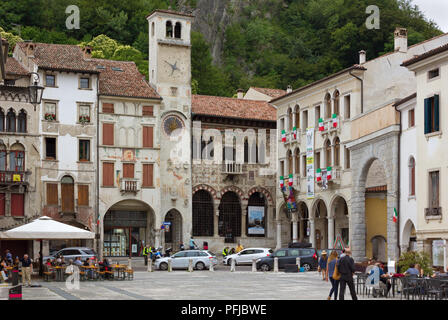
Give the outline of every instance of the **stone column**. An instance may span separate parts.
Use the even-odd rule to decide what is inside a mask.
[[[328,248],[333,248],[334,242],[334,218],[333,216],[329,216],[328,219]]]
[[[281,247],[281,230],[282,232],[281,224],[281,220],[278,220],[276,221],[277,225],[277,238],[276,249],[282,248]]]
[[[292,241],[294,242],[298,242],[298,228],[297,230],[298,224],[298,220],[297,213],[293,213],[292,218],[293,228],[292,233],[293,231],[292,237]]]
[[[299,220],[299,242],[303,242],[304,240],[304,220],[305,219],[301,218]]]
[[[242,213],[241,216],[241,236],[239,237],[246,237],[247,233],[247,227],[246,223],[248,206],[248,202],[247,200],[243,200],[241,204]]]
[[[214,229],[213,236],[214,238],[218,238],[219,236],[219,200],[214,199],[213,209],[214,225]]]
[[[310,219],[310,241],[312,245],[313,249],[314,248],[316,247],[315,234],[315,223],[314,219]]]

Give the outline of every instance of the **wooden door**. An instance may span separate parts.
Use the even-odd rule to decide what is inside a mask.
[[[61,186],[62,207],[62,212],[74,212],[74,184],[72,183],[62,183]]]

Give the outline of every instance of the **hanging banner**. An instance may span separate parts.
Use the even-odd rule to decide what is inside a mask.
[[[265,227],[264,229],[265,221],[264,223],[265,215],[265,207],[263,206],[248,206],[248,235],[265,235]]]
[[[307,128],[306,133],[306,163],[307,185],[307,199],[313,199],[314,197],[314,173],[315,175],[314,168],[314,127],[310,128]]]

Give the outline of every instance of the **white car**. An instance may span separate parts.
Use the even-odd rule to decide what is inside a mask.
[[[232,259],[234,259],[236,265],[247,264],[252,264],[253,259],[257,259],[269,256],[273,253],[273,250],[268,248],[246,248],[248,249],[244,249],[238,253],[234,254],[228,255],[223,259],[223,263],[228,265],[232,265],[231,264]]]
[[[192,258],[193,268],[200,270],[208,269],[211,262],[214,266],[218,264],[218,261],[215,255],[209,251],[203,250],[183,250],[185,251],[180,251],[174,254],[170,257],[166,257],[160,258],[155,261],[155,268],[161,270],[168,270],[168,261],[171,260],[171,264],[173,269],[188,269],[189,264],[189,260]]]

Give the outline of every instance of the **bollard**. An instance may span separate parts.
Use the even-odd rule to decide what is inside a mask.
[[[170,259],[168,259],[168,272],[172,272],[172,260]]]
[[[302,258],[298,257],[296,259],[296,264],[298,268],[299,273],[300,271],[300,269],[301,259]]]
[[[128,267],[127,267],[129,270],[132,269],[132,259],[130,258],[128,258]]]
[[[189,259],[188,271],[191,272],[193,272],[193,260],[191,259]]]
[[[231,266],[230,271],[233,272],[235,271],[236,262],[235,259],[231,259]]]
[[[256,260],[258,259],[254,258],[252,261],[252,272],[257,272],[256,264]]]
[[[152,259],[148,259],[147,271],[149,272],[153,272],[152,263]]]
[[[214,271],[214,266],[212,261],[209,261],[209,271],[215,272]]]
[[[278,257],[275,257],[274,260],[274,272],[278,273],[279,272],[278,263]]]

